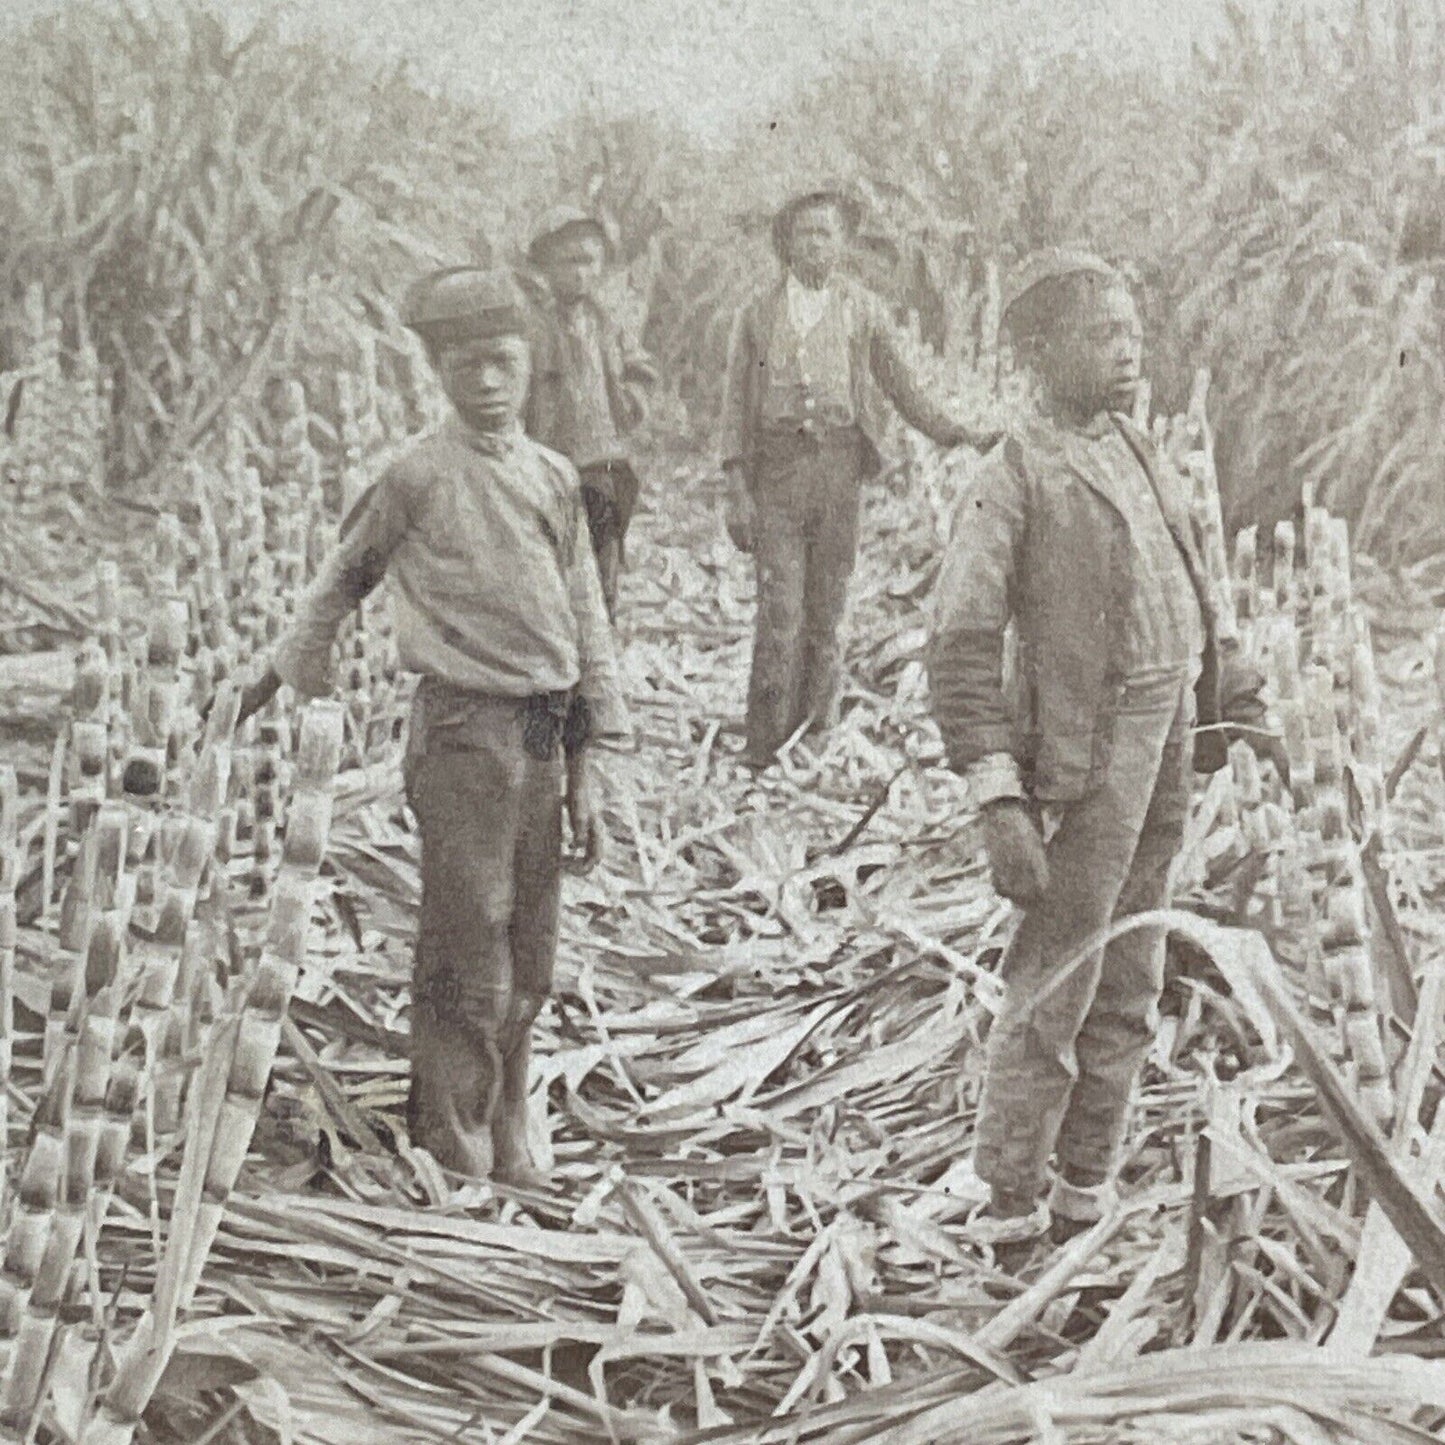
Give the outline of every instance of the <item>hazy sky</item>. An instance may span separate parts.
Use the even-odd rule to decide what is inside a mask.
[[[1090,18],[1155,49],[1168,47],[1174,37],[1165,16],[1190,8],[1168,0],[1074,0],[1074,8],[1025,0],[965,0],[933,5],[919,0],[570,0],[429,0],[400,9],[392,0],[293,0],[292,12],[329,25],[328,11],[345,11],[347,29],[373,46],[417,57],[420,68],[450,88],[494,94],[521,124],[554,117],[591,93],[607,108],[650,104],[689,117],[698,130],[712,132],[755,111],[763,124],[766,111],[802,76],[819,76],[842,54],[855,50],[923,57],[953,46],[980,45],[1022,22],[1062,43],[1088,29]]]
[[[1187,56],[1190,38],[1211,33],[1220,12],[1217,0],[909,0],[529,0],[280,0],[288,27],[316,31],[372,57],[410,58],[425,81],[468,97],[489,96],[524,130],[547,123],[590,98],[607,111],[660,108],[707,137],[755,119],[758,124],[799,79],[822,76],[840,55],[860,51],[906,56],[924,63],[946,49],[990,47],[1006,36],[1024,34],[1042,51],[1084,48],[1111,62],[1131,58],[1169,66]],[[0,0],[12,19],[54,8],[66,0]],[[217,0],[219,10],[238,18],[271,4],[271,0]],[[1294,0],[1293,9],[1329,3],[1333,0]],[[1246,0],[1246,8],[1263,9],[1271,0]]]

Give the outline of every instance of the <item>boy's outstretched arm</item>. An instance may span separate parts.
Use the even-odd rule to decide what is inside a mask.
[[[717,422],[715,465],[719,470],[744,462],[750,446],[749,431],[751,423],[749,400],[753,384],[752,370],[757,364],[757,349],[754,341],[751,306],[743,306],[735,315],[729,336],[722,402]]]
[[[304,698],[328,693],[334,685],[333,645],[339,625],[381,581],[391,557],[405,534],[407,521],[398,479],[388,472],[364,492],[342,522],[339,541],[302,597],[292,626],[279,640],[263,676],[243,690],[239,723],[264,706],[284,682]]]
[[[717,474],[723,480],[725,493],[724,508],[725,527],[733,543],[742,551],[751,552],[753,544],[753,509],[747,463],[750,446],[750,397],[758,360],[752,325],[752,307],[744,306],[736,313],[730,334],[721,409],[718,421],[714,460]]]

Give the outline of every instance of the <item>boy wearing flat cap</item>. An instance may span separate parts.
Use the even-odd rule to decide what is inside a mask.
[[[242,698],[247,716],[285,681],[304,697],[326,692],[333,684],[333,642],[341,622],[386,575],[392,580],[401,666],[419,675],[403,772],[421,840],[422,897],[412,1005],[410,1137],[457,1174],[537,1185],[526,1142],[526,1097],[532,1024],[552,985],[563,861],[563,798],[574,848],[584,867],[596,862],[602,841],[594,775],[597,744],[626,742],[630,730],[618,684],[613,640],[587,535],[579,479],[570,462],[526,437],[519,419],[530,375],[524,299],[508,273],[458,269],[427,277],[408,295],[404,320],[420,337],[456,415],[438,431],[417,441],[365,492],[342,523],[339,544],[301,602],[293,629],[280,640],[268,674]]]
[[[717,452],[727,487],[727,528],[735,544],[754,555],[758,601],[746,720],[746,758],[754,767],[766,767],[782,744],[805,722],[814,733],[835,723],[844,649],[842,621],[856,558],[862,486],[879,470],[885,418],[879,413],[874,383],[910,424],[945,447],[982,441],[917,379],[880,299],[839,270],[858,225],[857,205],[845,191],[821,190],[793,198],[774,218],[771,238],[784,271],[779,281],[739,311],[731,340]]]
[[[600,221],[577,208],[556,207],[541,220],[528,249],[528,263],[543,283],[534,296],[532,335],[533,374],[524,417],[530,436],[568,457],[579,470],[588,525],[609,615],[615,619],[619,577],[626,536],[641,486],[624,440],[646,416],[656,373],[648,356],[605,311],[598,292],[613,251],[609,233]]]
[[[970,779],[996,889],[1024,910],[1001,964],[1005,999],[990,1034],[973,1167],[992,1195],[971,1225],[978,1242],[1023,1241],[1049,1230],[1060,1239],[1098,1217],[1108,1199],[1133,1087],[1157,1027],[1165,941],[1161,929],[1131,930],[1079,962],[1089,940],[1116,919],[1165,907],[1190,805],[1191,773],[1223,765],[1220,668],[1204,567],[1183,485],[1126,417],[1140,376],[1140,322],[1120,274],[1087,252],[1054,251],[1031,258],[1011,284],[1004,321],[1017,358],[1037,382],[1038,414],[984,459],[961,503],[938,581],[929,658],[932,704],[952,767]],[[1261,679],[1236,663],[1228,687],[1230,723],[1258,725]],[[1005,628],[1017,627],[1017,676],[1005,685]],[[1051,1156],[1057,1158],[1052,1193],[1045,1195]]]

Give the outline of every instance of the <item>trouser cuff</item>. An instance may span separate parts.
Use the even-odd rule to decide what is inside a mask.
[[[1004,1189],[995,1186],[991,1188],[990,1209],[995,1215],[1009,1217],[1024,1216],[1030,1214],[1038,1205],[1042,1194],[1041,1190],[1026,1190]]]
[[[1106,1180],[1090,1185],[1079,1185],[1061,1176],[1055,1179],[1049,1197],[1050,1210],[1054,1217],[1084,1224],[1093,1224],[1104,1218],[1118,1198],[1113,1184]]]

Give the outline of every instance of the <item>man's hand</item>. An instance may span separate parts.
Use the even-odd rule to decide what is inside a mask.
[[[571,851],[566,865],[573,871],[585,873],[591,871],[602,858],[604,838],[596,764],[584,749],[568,759],[566,805],[571,837]]]
[[[980,816],[995,891],[1001,896],[1021,906],[1033,905],[1048,887],[1049,873],[1044,843],[1040,830],[1023,801],[1011,797],[986,804]]]
[[[1006,434],[1002,431],[977,431],[960,424],[946,439],[944,444],[949,448],[967,446],[981,455],[988,453]]]
[[[754,509],[741,468],[729,467],[725,473],[727,492],[724,508],[724,524],[730,539],[741,552],[751,553],[754,543]]]

